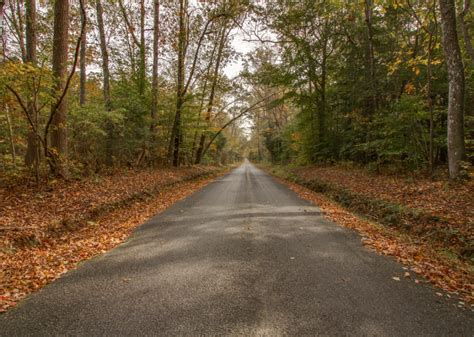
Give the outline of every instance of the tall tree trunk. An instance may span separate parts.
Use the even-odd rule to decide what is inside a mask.
[[[319,127],[319,141],[322,146],[325,142],[326,138],[326,93],[327,71],[327,38],[323,45],[321,65],[320,92],[320,103],[318,111]]]
[[[102,58],[103,89],[104,106],[107,111],[111,111],[110,86],[109,55],[108,53],[103,15],[103,9],[102,5],[101,0],[96,0],[96,8],[97,20],[99,35],[100,47]],[[105,146],[105,163],[109,166],[113,165],[113,149],[114,137],[113,139],[114,129],[113,124],[107,121],[106,128],[107,132],[107,136]]]
[[[87,37],[87,28],[83,35],[81,40],[80,53],[80,94],[79,101],[81,107],[86,103],[86,82],[87,78],[86,69],[86,59]],[[81,11],[81,23],[84,24],[87,20],[85,16],[85,11]],[[87,3],[87,0],[83,0],[85,7]]]
[[[101,0],[96,0],[96,7],[98,27],[99,32],[100,46],[102,57],[103,84],[103,90],[104,102],[106,109],[110,110],[110,84],[109,59],[105,31],[103,17],[103,10]]]
[[[367,56],[367,72],[370,88],[370,94],[368,107],[369,107],[368,111],[369,115],[373,114],[377,108],[378,103],[377,100],[377,87],[375,69],[375,58],[373,40],[373,23],[372,25],[373,1],[371,0],[364,0],[365,12],[365,19],[367,30],[367,48],[366,52]]]
[[[154,0],[154,25],[153,48],[153,58],[152,81],[152,99],[151,120],[151,124],[150,129],[153,138],[156,130],[157,123],[158,107],[158,72],[159,50],[160,28],[160,0]]]
[[[11,0],[4,3],[8,3],[11,11],[10,20],[11,25],[17,36],[17,43],[18,41],[22,61],[26,63],[26,53],[24,33],[23,16],[21,5],[22,0],[17,0],[15,1]]]
[[[26,62],[36,65],[37,61],[37,52],[36,48],[37,44],[36,27],[36,0],[26,0]],[[40,151],[39,147],[38,136],[34,130],[30,127],[27,140],[27,149],[25,157],[25,164],[30,167],[33,165],[37,168],[39,160],[39,155]],[[37,122],[38,118],[36,108],[36,97],[31,97],[28,102],[28,113],[34,126],[37,130]],[[33,87],[31,91],[35,91]]]
[[[429,174],[432,175],[434,168],[434,154],[433,150],[434,144],[434,110],[432,92],[432,56],[434,41],[434,34],[431,30],[430,33],[428,47],[427,74],[427,82],[426,91],[427,99],[429,114],[429,149],[428,153],[429,159]]]
[[[0,37],[2,46],[2,61],[4,62],[6,59],[6,45],[5,22],[4,13],[6,2],[6,0],[0,0]]]
[[[145,7],[144,0],[140,0],[140,38],[139,51],[140,55],[139,76],[139,93],[143,96],[145,93],[146,69],[146,55],[145,32]]]
[[[56,82],[55,89],[57,93],[64,91],[67,72],[68,50],[69,22],[69,0],[56,0],[54,4],[54,23],[53,46],[53,54],[52,67]],[[67,154],[67,97],[64,98],[56,111],[52,122],[51,139],[52,159],[52,165],[53,173],[64,176],[66,173],[65,158]]]
[[[472,40],[469,33],[468,27],[465,21],[465,17],[469,12],[471,3],[470,0],[464,0],[463,9],[460,14],[459,16],[460,20],[460,24],[463,36],[465,47],[470,59],[472,67],[473,65],[474,67],[474,49],[472,44]]]
[[[214,70],[210,92],[207,109],[205,120],[208,125],[211,118],[214,101],[217,83],[222,56],[223,50],[225,45],[225,41],[227,36],[226,31],[226,27],[225,23],[220,33],[219,42],[219,46],[216,59],[216,64]],[[198,149],[196,155],[195,164],[200,164],[202,159],[203,151],[206,139],[206,135],[204,131],[201,135]]]
[[[200,122],[202,110],[204,106],[205,96],[207,92],[207,88],[209,80],[211,70],[214,58],[215,53],[218,45],[214,45],[211,55],[210,54],[208,65],[206,69],[204,82],[200,102],[198,116],[197,118],[198,122],[198,127],[200,126]],[[194,134],[192,148],[192,152],[191,150],[192,155],[191,162],[195,161],[196,148],[198,135],[198,131],[196,130]]]
[[[185,0],[180,0],[179,21],[178,48],[178,60],[177,83],[177,88],[176,111],[168,152],[168,157],[172,159],[173,166],[177,167],[180,163],[180,153],[181,131],[181,116],[184,100],[184,70],[186,35],[185,8],[187,4]]]
[[[448,160],[449,172],[450,179],[455,179],[459,177],[460,169],[460,163],[464,156],[464,92],[465,88],[463,63],[456,28],[456,17],[454,0],[439,0],[440,11],[441,15],[441,23],[443,35],[443,46],[448,70],[449,84],[448,117],[447,126]]]

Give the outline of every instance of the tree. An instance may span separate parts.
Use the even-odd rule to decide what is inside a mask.
[[[211,116],[214,103],[215,94],[220,67],[221,66],[222,56],[227,37],[230,30],[225,22],[221,30],[219,36],[218,42],[219,46],[217,52],[216,60],[210,91],[207,108],[206,117],[205,116],[206,123],[209,123]],[[199,146],[197,150],[196,155],[195,164],[200,164],[202,157],[204,149],[206,138],[205,133],[202,133],[200,139]]]
[[[133,43],[138,47],[139,51],[139,65],[137,83],[138,81],[138,88],[139,94],[143,96],[145,92],[146,80],[146,58],[145,23],[145,5],[144,0],[140,0],[139,4],[140,8],[140,37],[138,38],[135,33],[135,29],[132,24],[129,18],[126,7],[124,5],[123,0],[119,0],[118,3],[124,20],[126,25],[127,30],[131,35]]]
[[[87,72],[86,65],[87,59],[86,61],[87,41],[87,28],[81,38],[80,55],[80,89],[79,102],[82,107],[86,101],[86,90]],[[86,25],[86,12],[81,10],[80,17],[81,15],[81,25]],[[87,0],[83,0],[84,2],[84,8],[87,2]]]
[[[178,49],[177,81],[176,94],[176,111],[171,136],[168,157],[170,158],[172,153],[172,162],[175,167],[179,166],[180,158],[179,159],[180,154],[181,130],[181,115],[183,107],[185,91],[184,83],[185,77],[184,69],[185,65],[186,47],[186,23],[185,18],[187,7],[187,0],[180,0],[179,15]]]
[[[154,0],[154,18],[153,51],[153,58],[152,81],[152,97],[151,120],[152,118],[150,129],[153,136],[156,129],[158,112],[158,95],[159,97],[158,88],[158,75],[159,51],[160,29],[160,0]]]
[[[110,82],[109,59],[105,31],[103,16],[103,8],[100,0],[96,0],[96,8],[98,28],[99,33],[100,47],[102,57],[102,61],[103,85],[103,89],[104,103],[107,109],[110,109]]]
[[[56,0],[54,4],[54,21],[53,52],[52,63],[53,73],[56,79],[56,92],[64,92],[67,73],[68,49],[69,25],[69,0]],[[51,112],[54,114],[52,121],[51,140],[53,167],[54,173],[63,176],[66,174],[65,158],[67,155],[67,97],[64,97],[56,110]]]
[[[36,28],[36,0],[27,0],[26,3],[26,62],[30,63],[35,66],[37,62],[37,52],[36,47],[37,43]],[[25,163],[28,167],[34,164],[36,168],[36,172],[38,172],[38,168],[37,166],[39,162],[40,150],[38,141],[38,137],[35,131],[31,127],[28,133],[27,146],[27,151],[25,157]],[[32,121],[35,125],[37,129],[38,121],[38,117],[36,109],[36,102],[30,99],[28,102],[28,112]]]
[[[464,79],[464,71],[462,59],[456,27],[456,17],[454,0],[439,0],[443,38],[443,47],[445,52],[446,62],[448,70],[449,82],[448,122],[447,129],[448,157],[448,163],[450,179],[455,179],[459,177],[461,162],[464,156],[464,92],[465,88]]]

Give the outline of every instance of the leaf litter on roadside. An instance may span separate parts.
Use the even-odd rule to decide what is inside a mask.
[[[460,296],[466,303],[474,304],[474,274],[472,266],[467,262],[449,259],[441,254],[426,242],[414,241],[408,235],[398,232],[394,229],[385,227],[373,222],[358,217],[323,195],[295,183],[276,177],[288,186],[301,197],[319,206],[327,218],[345,227],[355,230],[361,234],[363,245],[385,255],[393,256],[400,262],[408,267],[411,272],[421,275],[427,279],[431,284],[444,290],[450,294]],[[412,278],[416,284],[422,283],[417,278]],[[407,271],[404,276],[411,279],[411,274]],[[397,276],[393,276],[395,282],[401,279]]]
[[[33,192],[19,186],[12,189],[0,189],[0,228],[2,236],[0,243],[0,313],[5,311],[27,295],[53,281],[82,261],[107,251],[126,240],[134,228],[161,211],[205,185],[211,180],[209,176],[222,172],[223,168],[213,167],[194,167],[175,170],[166,169],[139,171],[128,171],[95,180],[89,179],[83,181],[58,183],[54,188],[46,187]],[[82,219],[85,214],[90,214],[95,219],[86,221],[79,226],[67,227],[77,219]],[[90,212],[91,208],[101,211]],[[135,200],[134,195],[140,196]]]

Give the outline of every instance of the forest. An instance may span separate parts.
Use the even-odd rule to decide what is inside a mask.
[[[240,193],[256,193],[260,179],[277,192],[260,170],[270,172],[302,197],[311,201],[332,221],[362,233],[366,244],[385,255],[392,255],[442,289],[458,294],[468,303],[473,303],[474,226],[473,171],[474,155],[474,15],[470,0],[112,0],[0,0],[0,261],[5,272],[0,287],[0,313],[83,261],[111,249],[128,238],[134,228],[247,159],[240,167],[248,173]],[[241,198],[253,207],[256,200]]]
[[[385,1],[187,1],[66,0],[48,1],[2,0],[2,30],[0,153],[0,168],[5,176],[43,180],[49,176],[67,177],[98,172],[108,167],[146,167],[231,162],[247,156],[254,160],[268,160],[274,163],[297,164],[352,162],[377,170],[388,167],[394,170],[420,171],[429,176],[448,167],[451,180],[467,176],[473,159],[474,55],[471,33],[473,24],[470,1],[401,0]]]

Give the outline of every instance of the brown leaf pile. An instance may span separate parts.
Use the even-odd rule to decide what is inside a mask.
[[[152,216],[162,211],[177,201],[189,195],[209,182],[209,176],[223,171],[218,168],[205,168],[195,167],[175,170],[165,169],[135,172],[129,171],[105,177],[91,178],[84,181],[68,183],[63,182],[52,188],[45,188],[35,191],[20,186],[9,190],[0,190],[0,232],[2,236],[0,251],[1,268],[0,277],[0,312],[5,311],[28,294],[37,290],[56,279],[63,273],[75,267],[79,262],[111,249],[126,239],[134,228]],[[87,221],[83,226],[58,230],[58,224],[63,223],[65,218],[70,219],[80,218],[91,209],[102,209],[105,205],[118,205],[97,213],[92,221]],[[28,244],[19,244],[18,238],[30,237],[35,238]],[[143,191],[148,198],[129,198]],[[54,232],[50,229],[52,223],[56,224]],[[130,201],[120,204],[121,199]]]
[[[328,183],[371,198],[404,205],[413,209],[420,209],[442,218],[453,228],[463,233],[465,237],[474,238],[474,180],[461,184],[451,184],[446,181],[435,181],[419,177],[413,177],[390,175],[379,175],[371,174],[362,168],[330,166],[313,166],[295,169],[293,173],[306,180],[318,179]]]
[[[457,295],[467,303],[474,304],[474,274],[471,266],[465,262],[453,260],[445,257],[433,249],[429,244],[415,241],[408,235],[399,233],[396,229],[388,228],[358,217],[338,205],[321,194],[310,190],[297,184],[277,178],[287,185],[301,197],[312,202],[320,207],[326,217],[339,224],[359,232],[362,236],[364,245],[371,248],[384,255],[392,256],[405,265],[413,272],[423,276],[433,285],[443,289],[450,294],[446,296]],[[367,184],[367,189],[374,188],[377,183]],[[424,282],[419,279],[414,278],[415,283]],[[352,187],[359,184],[352,181]]]

